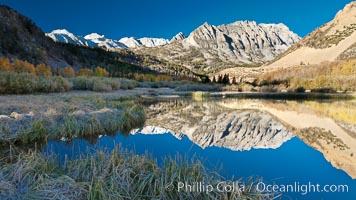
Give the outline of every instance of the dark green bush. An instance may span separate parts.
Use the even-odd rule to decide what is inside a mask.
[[[305,92],[305,88],[303,87],[299,87],[295,89],[295,92],[300,93],[304,93]]]

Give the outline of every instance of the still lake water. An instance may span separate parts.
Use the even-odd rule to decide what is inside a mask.
[[[232,131],[224,134],[224,139],[215,139],[207,143],[203,142],[207,139],[215,136],[207,135],[201,140],[203,133],[198,130],[189,132],[194,125],[203,126],[201,122],[209,118],[209,125],[215,123],[224,124],[222,118],[211,117],[223,114],[227,119],[230,114],[235,116],[242,112],[246,112],[250,118],[244,122],[249,123],[254,120],[257,126],[265,126],[262,122],[267,121],[262,119],[255,120],[250,112],[266,110],[272,113],[279,111],[287,112],[286,121],[282,124],[289,122],[288,129],[299,126],[288,120],[293,114],[289,111],[305,114],[315,115],[322,120],[327,119],[354,125],[351,117],[344,118],[339,113],[354,115],[355,102],[332,102],[328,101],[322,102],[310,101],[306,102],[284,101],[270,101],[226,99],[219,101],[167,100],[160,102],[146,103],[148,118],[146,125],[152,129],[140,129],[130,132],[133,134],[123,134],[119,133],[115,136],[103,136],[90,142],[83,139],[76,139],[69,143],[62,141],[51,141],[44,147],[43,152],[57,152],[62,160],[66,154],[71,158],[76,157],[88,150],[92,152],[101,149],[112,150],[117,144],[127,149],[132,150],[138,154],[147,154],[156,159],[161,165],[165,156],[171,156],[182,155],[187,157],[201,160],[209,169],[216,169],[229,180],[232,176],[236,179],[253,177],[262,178],[265,184],[301,184],[339,185],[348,185],[348,192],[327,193],[323,192],[319,193],[313,192],[304,195],[296,192],[283,193],[281,199],[356,199],[356,180],[351,178],[352,172],[347,169],[338,169],[333,165],[334,159],[330,157],[331,163],[324,157],[323,153],[308,145],[297,135],[293,135],[288,131],[280,128],[280,124],[276,125],[269,121],[267,126],[277,126],[278,129],[273,137],[263,140],[266,135],[257,135],[246,139],[256,141],[251,144],[246,143],[245,137],[251,135],[247,133],[242,140],[236,143],[230,139],[226,135],[242,134]],[[329,124],[324,125],[315,121],[316,126],[333,129]],[[233,127],[236,120],[231,120],[229,124],[229,131]],[[205,130],[216,131],[216,125],[211,129]],[[350,111],[351,108],[351,112],[344,113],[344,109]],[[284,131],[283,137],[278,135]],[[351,148],[347,153],[355,151]],[[264,143],[257,141],[256,137]],[[356,139],[352,142],[348,145],[355,143]],[[238,144],[245,143],[243,147]],[[197,121],[192,120],[192,115]],[[150,134],[147,130],[153,130]],[[168,122],[163,120],[169,118]],[[187,134],[183,134],[186,129]],[[342,132],[339,137],[343,137]],[[178,134],[177,130],[182,131]],[[327,111],[323,111],[327,107]],[[159,127],[155,129],[151,127]],[[328,148],[327,144],[324,148]]]

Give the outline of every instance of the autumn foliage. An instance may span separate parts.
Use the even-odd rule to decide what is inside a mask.
[[[138,81],[143,82],[148,82],[165,81],[171,81],[174,79],[171,76],[163,75],[144,74],[134,73],[132,76],[132,78]]]
[[[26,61],[23,61],[16,59],[13,64],[14,70],[14,71],[18,72],[22,72],[34,74],[35,73],[35,69],[34,65]]]
[[[93,70],[84,68],[85,69],[81,69],[79,70],[77,75],[80,76],[92,76],[94,74]]]
[[[69,66],[67,66],[60,70],[60,75],[64,77],[73,77],[75,76],[75,72],[73,68]]]
[[[95,68],[94,75],[95,76],[105,77],[109,75],[109,72],[103,68],[99,66],[98,66]]]
[[[325,62],[317,65],[305,66],[301,66],[293,68],[282,69],[270,72],[262,75],[258,77],[258,85],[272,85],[285,84],[286,87],[292,89],[302,88],[312,90],[323,88],[327,88],[335,90],[350,91],[356,91],[356,58],[351,60],[340,61],[332,62]]]
[[[12,67],[9,60],[6,58],[0,57],[0,71],[11,71],[12,69]]]
[[[35,71],[36,75],[41,76],[52,76],[51,68],[48,66],[44,64],[40,64],[36,66]]]

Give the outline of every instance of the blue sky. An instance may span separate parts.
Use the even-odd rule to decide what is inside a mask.
[[[181,31],[187,35],[197,27],[205,22],[215,25],[230,23],[239,20],[253,20],[259,23],[284,23],[293,31],[299,35],[304,36],[316,28],[332,19],[335,15],[337,11],[353,0],[249,0],[218,0],[218,1],[206,0],[96,0],[0,0],[1,4],[8,5],[31,19],[46,32],[48,32],[54,29],[65,28],[77,35],[83,35],[95,32],[105,35],[110,38],[117,39],[127,36],[142,37],[159,37],[170,38]]]

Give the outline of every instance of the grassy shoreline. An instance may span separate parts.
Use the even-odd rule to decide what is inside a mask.
[[[178,97],[190,97],[197,100],[201,100],[207,98],[219,98],[223,97],[244,98],[250,98],[308,100],[313,99],[350,100],[356,98],[356,94],[340,93],[329,94],[319,93],[257,93],[235,92],[177,92],[172,89],[168,89],[158,88],[154,89],[142,88],[138,88],[133,90],[122,90],[109,93],[99,93],[86,91],[32,95],[12,95],[0,96],[1,103],[0,108],[0,144],[8,142],[27,143],[39,140],[56,139],[65,138],[69,140],[76,137],[91,135],[107,134],[111,134],[117,131],[128,131],[143,124],[145,120],[145,114],[143,108],[135,100],[142,96],[149,97],[162,97],[175,95]]]
[[[228,191],[192,192],[183,190],[178,191],[178,182],[194,183],[202,182],[216,186],[218,182],[229,181],[224,178],[215,172],[207,170],[199,161],[188,161],[179,157],[174,159],[172,158],[166,158],[163,166],[159,166],[156,160],[150,158],[146,155],[140,156],[121,148],[116,148],[111,152],[99,151],[89,156],[84,156],[74,160],[66,160],[61,166],[53,155],[47,156],[38,152],[20,153],[15,161],[11,163],[1,163],[0,174],[0,199],[11,199],[112,199],[271,199],[273,195],[258,193],[253,183],[246,183],[246,188],[242,191],[237,190],[229,192]]]
[[[107,134],[112,134],[118,131],[128,131],[133,128],[140,127],[145,122],[145,115],[143,107],[134,102],[135,96],[123,96],[107,93],[104,94],[92,93],[78,95],[72,94],[62,94],[42,95],[12,96],[2,97],[2,102],[0,105],[0,144],[5,143],[16,143],[20,144],[43,140],[64,138],[68,140],[78,137],[90,135]]]

